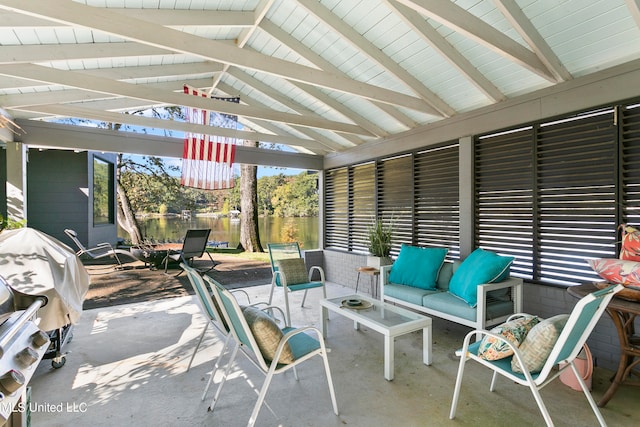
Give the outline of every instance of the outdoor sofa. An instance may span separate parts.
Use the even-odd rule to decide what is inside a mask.
[[[411,309],[477,329],[486,329],[491,326],[502,323],[511,315],[522,311],[523,279],[510,277],[510,268],[513,258],[501,256],[489,251],[478,248],[463,261],[457,260],[450,262],[445,260],[447,248],[425,248],[403,245],[399,255],[393,265],[380,267],[381,300],[402,305]]]

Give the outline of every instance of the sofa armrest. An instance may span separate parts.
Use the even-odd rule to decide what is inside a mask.
[[[391,269],[392,265],[385,265],[380,267],[379,279],[380,287],[380,298],[383,302],[384,300],[384,289],[385,285],[390,284],[389,280],[389,276]]]
[[[513,313],[518,313],[522,312],[523,284],[523,279],[514,277],[510,277],[500,282],[478,285],[477,304],[477,318],[479,329],[485,329],[486,319],[486,312],[487,294],[491,291],[501,289],[511,288],[511,297],[513,304]]]

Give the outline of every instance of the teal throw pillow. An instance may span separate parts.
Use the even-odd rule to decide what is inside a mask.
[[[437,277],[446,255],[449,249],[444,248],[425,248],[403,244],[397,259],[392,266],[389,278],[390,283],[407,285],[427,290],[435,290]]]
[[[477,286],[481,284],[490,283],[503,280],[507,278],[509,274],[509,269],[514,259],[513,257],[501,256],[493,252],[478,248],[466,258],[452,276],[449,286],[449,292],[465,301],[472,307],[477,306]]]

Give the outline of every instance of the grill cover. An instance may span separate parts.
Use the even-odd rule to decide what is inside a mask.
[[[30,295],[45,295],[48,299],[47,305],[39,310],[39,327],[46,331],[57,329],[79,320],[82,310],[82,305],[89,287],[90,279],[86,270],[72,249],[58,240],[40,231],[28,228],[0,231],[0,273],[12,288]]]

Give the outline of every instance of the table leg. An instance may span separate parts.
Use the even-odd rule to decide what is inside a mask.
[[[431,365],[432,361],[432,347],[431,328],[431,324],[423,329],[423,363],[426,365]]]
[[[394,337],[389,336],[385,334],[384,341],[384,376],[386,380],[390,381],[394,379]]]
[[[600,407],[604,407],[613,396],[619,387],[624,381],[627,368],[629,364],[633,362],[634,356],[630,342],[630,337],[633,333],[633,323],[636,316],[617,310],[608,307],[606,311],[609,314],[615,326],[618,333],[621,352],[619,365],[614,377],[608,389],[597,404]]]
[[[377,299],[377,284],[375,280],[376,278],[376,276],[372,275],[370,277],[371,291],[372,297],[375,299]]]

